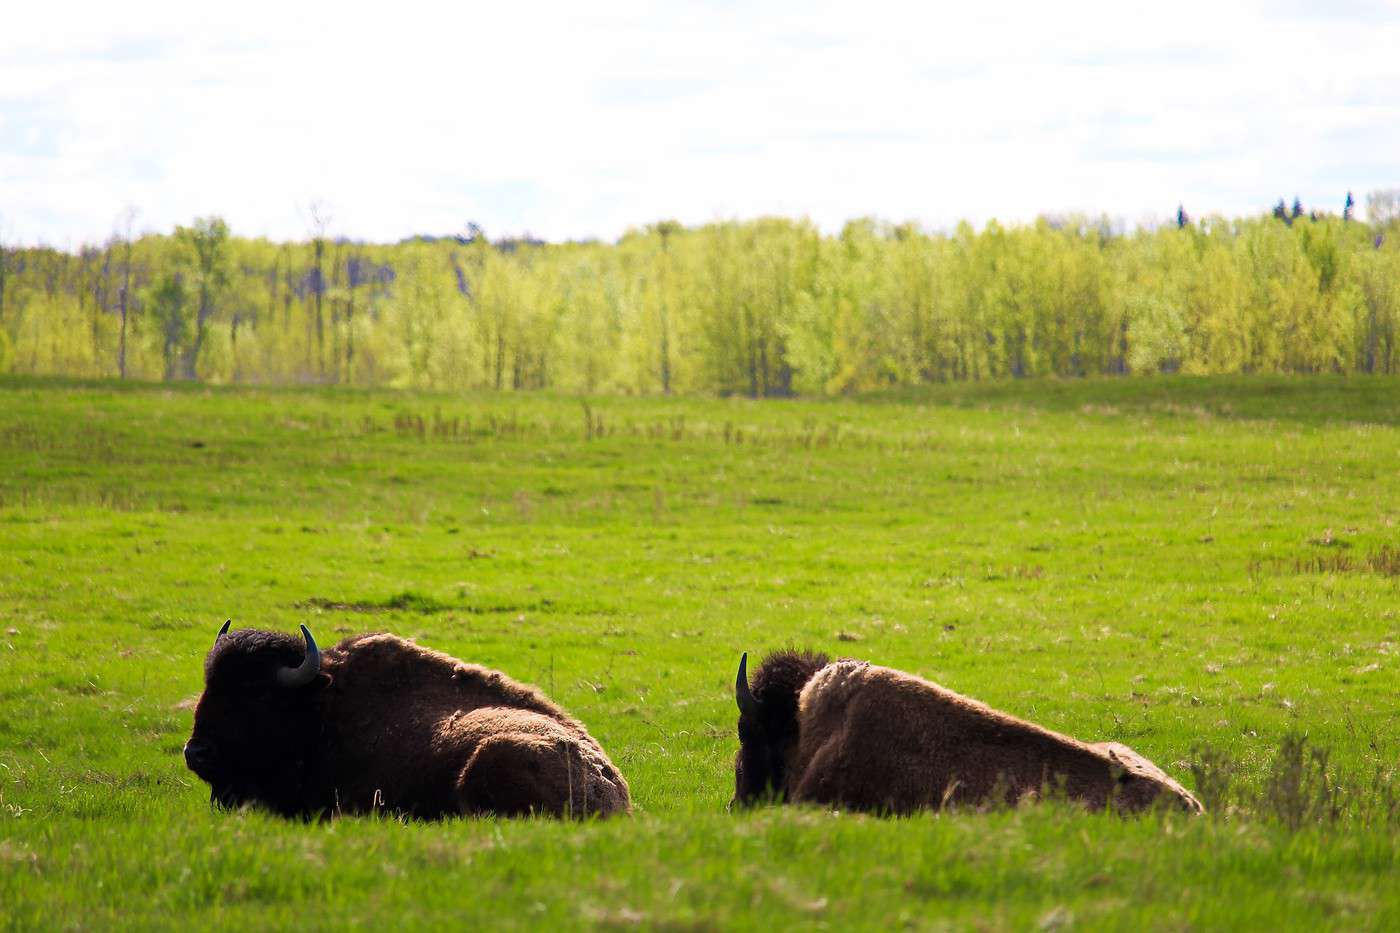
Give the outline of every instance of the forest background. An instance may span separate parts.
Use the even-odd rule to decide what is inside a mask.
[[[308,241],[292,243],[237,237],[219,217],[202,217],[168,235],[124,233],[76,251],[0,244],[0,372],[222,383],[312,383],[440,389],[552,389],[585,393],[750,395],[832,394],[922,383],[1014,377],[1150,373],[1395,372],[1400,369],[1400,189],[1370,193],[1365,223],[1355,218],[1351,194],[1341,215],[1305,211],[1298,202],[1258,217],[1189,219],[1130,231],[1103,218],[1043,218],[1029,226],[961,225],[949,233],[862,218],[827,236],[809,221],[770,217],[689,227],[665,221],[629,232],[616,242],[545,243],[526,237],[492,241],[473,224],[459,237],[418,237],[387,246],[337,239],[319,208]]]

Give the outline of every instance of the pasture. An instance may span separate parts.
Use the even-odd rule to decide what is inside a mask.
[[[953,386],[848,400],[769,401],[234,389],[0,379],[0,925],[15,928],[606,926],[737,929],[791,924],[835,928],[1395,928],[1400,925],[1400,727],[1400,383],[1379,378],[1228,377],[1019,382]],[[636,816],[604,823],[473,820],[405,825],[388,816],[302,825],[251,812],[217,813],[181,759],[205,653],[224,617],[238,626],[313,630],[324,646],[356,631],[389,630],[537,684],[586,723],[631,783]],[[1196,791],[1211,815],[1124,820],[1058,805],[891,820],[780,807],[728,814],[735,740],[734,673],[738,657],[796,643],[899,667],[1081,739],[1126,741]]]

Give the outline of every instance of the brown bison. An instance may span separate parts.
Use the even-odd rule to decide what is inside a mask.
[[[1199,801],[1161,770],[1123,744],[1088,744],[1018,719],[918,677],[899,671],[845,658],[832,663],[822,654],[784,650],[766,658],[749,684],[744,654],[736,681],[740,745],[735,764],[735,803],[749,804],[767,797],[868,811],[905,813],[918,809],[1032,799],[1044,792],[1063,795],[1097,809],[1110,805],[1119,812],[1138,812],[1161,801],[1192,813],[1203,811]]]
[[[427,819],[453,814],[607,815],[631,810],[628,784],[584,727],[538,691],[499,672],[463,662],[389,634],[354,636],[323,652],[303,624],[303,642],[285,634],[249,629],[230,632],[226,621],[204,663],[205,688],[195,711],[193,732],[183,751],[188,767],[211,786],[211,801],[222,806],[257,804],[290,817],[381,809]]]

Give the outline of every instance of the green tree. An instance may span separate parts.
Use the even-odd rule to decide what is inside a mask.
[[[191,289],[195,295],[193,337],[180,357],[179,378],[197,380],[199,358],[207,337],[209,325],[229,285],[228,252],[229,228],[221,218],[211,216],[197,219],[191,227],[177,227],[176,238],[188,249],[184,261],[192,281]]]
[[[188,334],[187,311],[188,297],[182,276],[179,272],[171,272],[162,276],[149,291],[143,300],[149,309],[150,316],[157,325],[162,341],[162,357],[164,361],[164,379],[168,381],[184,375],[188,352],[185,348]]]

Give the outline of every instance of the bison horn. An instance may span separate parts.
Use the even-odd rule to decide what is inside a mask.
[[[223,624],[216,636],[215,643],[217,644],[218,641],[228,633],[231,623],[231,619],[227,619]]]
[[[320,653],[315,640],[308,628],[303,624],[300,628],[305,641],[305,657],[300,666],[283,668],[278,671],[277,678],[280,685],[291,688],[303,687],[311,683],[320,671]]]
[[[742,715],[757,715],[760,709],[760,703],[751,691],[746,670],[747,653],[745,652],[741,657],[735,685],[737,705]]]

